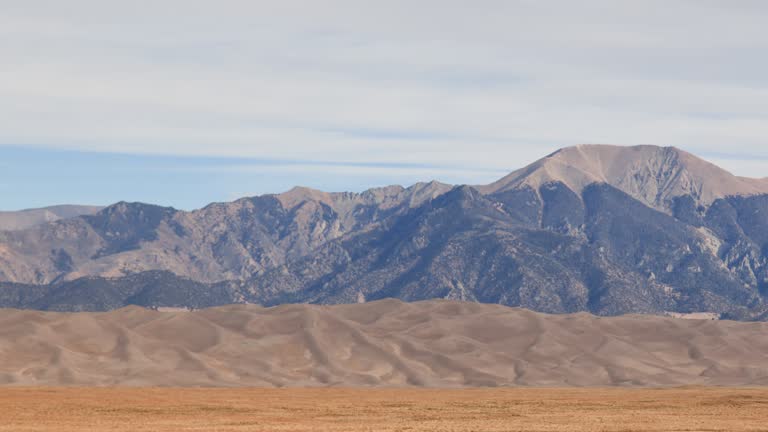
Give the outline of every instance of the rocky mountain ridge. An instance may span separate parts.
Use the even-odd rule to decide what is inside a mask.
[[[487,186],[478,186],[479,190],[489,194],[512,190],[527,186],[538,189],[545,184],[555,182],[564,183],[570,190],[580,193],[586,187],[594,183],[606,183],[624,192],[647,205],[662,210],[668,210],[676,197],[691,196],[697,204],[708,206],[716,200],[730,196],[748,196],[768,193],[768,178],[756,179],[735,176],[719,167],[682,150],[672,147],[662,147],[646,145],[630,147],[603,145],[580,145],[562,149]]]
[[[392,297],[408,300],[443,298],[520,306],[551,313],[587,311],[599,314],[709,312],[740,319],[764,319],[768,292],[768,203],[766,180],[739,178],[676,148],[651,147],[580,146],[561,150],[488,186],[452,186],[435,182],[373,189],[362,193],[328,193],[299,187],[283,194],[246,198],[230,203],[218,203],[190,212],[138,203],[118,203],[97,213],[0,234],[0,297],[6,306],[61,310],[107,310],[127,304],[180,307],[246,302],[270,305],[290,302],[349,303]]]
[[[85,215],[92,215],[99,211],[104,207],[96,206],[66,205],[54,206],[36,209],[28,209],[17,211],[0,211],[0,231],[23,230],[37,225],[75,217]]]

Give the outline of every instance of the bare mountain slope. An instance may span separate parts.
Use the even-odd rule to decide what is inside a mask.
[[[585,314],[553,316],[494,305],[441,301],[410,303],[388,300],[368,304],[336,306],[287,305],[268,309],[247,305],[230,306],[190,312],[159,312],[133,307],[106,313],[63,313],[5,310],[0,315],[0,383],[24,385],[323,386],[422,386],[439,387],[521,385],[526,386],[605,386],[768,385],[768,324],[686,320],[647,316],[600,318]]]
[[[130,304],[149,306],[210,306],[241,301],[266,305],[303,302],[335,304],[395,297],[408,301],[443,298],[520,306],[548,313],[590,312],[606,316],[627,313],[706,312],[741,319],[768,319],[768,196],[764,180],[738,178],[677,148],[581,146],[562,150],[489,186],[449,186],[435,182],[379,188],[360,193],[328,193],[305,188],[211,205],[191,212],[139,203],[118,203],[93,214],[35,226],[26,230],[0,231],[0,306],[54,310],[107,310]]]
[[[397,186],[373,189],[360,193],[327,193],[306,188],[295,188],[283,194],[244,198],[233,202],[212,204],[202,209],[188,212],[148,204],[120,202],[91,215],[34,226],[24,230],[0,232],[0,280],[15,282],[42,284],[88,276],[117,277],[141,271],[164,270],[204,282],[249,278],[263,271],[307,254],[322,244],[351,232],[366,230],[387,218],[417,206],[451,189],[449,185],[433,182],[416,184],[408,188]]]
[[[477,188],[485,193],[496,193],[528,186],[537,190],[546,183],[561,182],[577,193],[592,183],[606,183],[619,189],[647,205],[661,209],[667,209],[675,197],[691,195],[697,203],[707,205],[719,198],[730,196],[744,196],[768,193],[768,179],[752,179],[735,176],[724,170],[689,153],[673,147],[641,146],[628,147],[604,145],[580,145],[562,149],[489,185]]]
[[[89,215],[94,214],[103,208],[98,206],[61,205],[35,209],[31,209],[16,211],[0,211],[0,231],[5,230],[20,230],[42,224],[75,217],[83,215]]]

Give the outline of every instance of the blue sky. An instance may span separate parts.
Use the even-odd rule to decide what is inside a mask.
[[[186,209],[198,208],[212,202],[233,200],[241,197],[285,191],[296,185],[307,185],[327,191],[361,191],[371,187],[392,184],[412,184],[437,178],[456,184],[477,182],[485,183],[499,178],[504,172],[492,170],[469,171],[462,167],[440,166],[423,164],[383,163],[335,163],[293,160],[273,160],[250,158],[121,154],[44,149],[15,146],[2,146],[3,159],[0,163],[0,192],[5,210],[40,207],[60,203],[107,205],[119,200],[155,203]]]
[[[755,0],[650,0],[630,3],[611,0],[481,0],[361,1],[142,0],[119,2],[88,0],[3,0],[0,7],[0,207],[6,210],[60,203],[108,203],[120,200],[142,200],[188,208],[244,195],[283,191],[296,184],[331,190],[359,190],[372,186],[435,179],[451,183],[484,183],[564,146],[586,143],[677,145],[742,175],[768,177],[768,3]]]

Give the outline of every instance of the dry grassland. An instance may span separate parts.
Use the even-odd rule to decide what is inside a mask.
[[[164,388],[2,388],[0,392],[0,431],[294,431],[768,431],[768,389],[702,388],[668,389],[469,389],[454,390],[434,389],[238,389]]]

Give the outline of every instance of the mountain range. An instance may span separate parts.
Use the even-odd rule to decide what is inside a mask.
[[[327,193],[306,188],[209,205],[193,212],[147,204],[122,202],[100,209],[87,209],[53,220],[38,217],[11,223],[0,222],[0,306],[64,311],[109,310],[129,305],[196,308],[233,303],[272,305],[295,302],[329,304],[364,302],[391,297],[409,301],[439,298],[518,306],[549,313],[591,312],[597,315],[691,313],[706,312],[730,319],[765,320],[768,313],[768,179],[740,178],[687,152],[672,147],[583,145],[562,149],[491,184],[453,186],[435,182],[378,188],[359,193]]]

